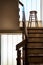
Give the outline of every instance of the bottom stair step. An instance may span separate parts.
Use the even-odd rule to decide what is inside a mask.
[[[32,56],[28,57],[28,62],[31,63],[43,63],[43,57],[30,57]]]
[[[43,64],[35,63],[29,63],[29,65],[43,65]]]

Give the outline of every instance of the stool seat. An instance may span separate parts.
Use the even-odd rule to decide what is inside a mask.
[[[36,15],[37,11],[30,11],[31,14],[35,13]]]

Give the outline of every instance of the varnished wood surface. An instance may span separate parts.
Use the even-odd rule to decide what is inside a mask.
[[[26,40],[23,40],[23,41],[16,45],[16,50],[18,50],[20,48],[25,46],[26,42]]]
[[[36,56],[34,57],[28,57],[28,61],[31,63],[43,63],[43,57],[39,57],[41,56],[37,57]]]
[[[43,65],[43,28],[28,28],[28,42],[27,43],[25,39],[26,49],[23,49],[23,58],[25,60],[25,57],[27,57],[26,59],[27,59],[27,63],[28,63],[28,65],[32,65],[33,64],[33,65],[41,65],[42,64]],[[24,44],[24,42],[22,42],[22,44]],[[28,55],[25,55],[25,53]],[[18,46],[20,48],[19,45]],[[24,62],[26,62],[24,61]],[[21,43],[20,43],[21,44]],[[22,45],[21,46],[22,46]]]

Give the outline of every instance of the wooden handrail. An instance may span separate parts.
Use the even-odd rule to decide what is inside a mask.
[[[26,42],[26,40],[23,40],[23,41],[16,45],[16,50],[18,50],[20,48],[25,46]]]
[[[22,2],[19,1],[19,5],[20,3],[23,7],[24,6]]]
[[[23,5],[23,11],[22,9],[23,15],[22,19],[23,25],[23,29],[24,27],[23,31],[23,35],[25,35],[26,40],[28,35],[27,36],[27,31],[26,22],[25,15],[25,11],[23,3],[20,1],[19,2],[19,3],[22,7]]]

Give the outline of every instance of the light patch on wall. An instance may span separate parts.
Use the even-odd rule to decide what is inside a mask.
[[[1,35],[1,65],[17,65],[17,61],[16,60],[17,56],[16,47],[17,44],[22,41],[22,34],[18,34],[10,35],[4,34],[6,35]]]

